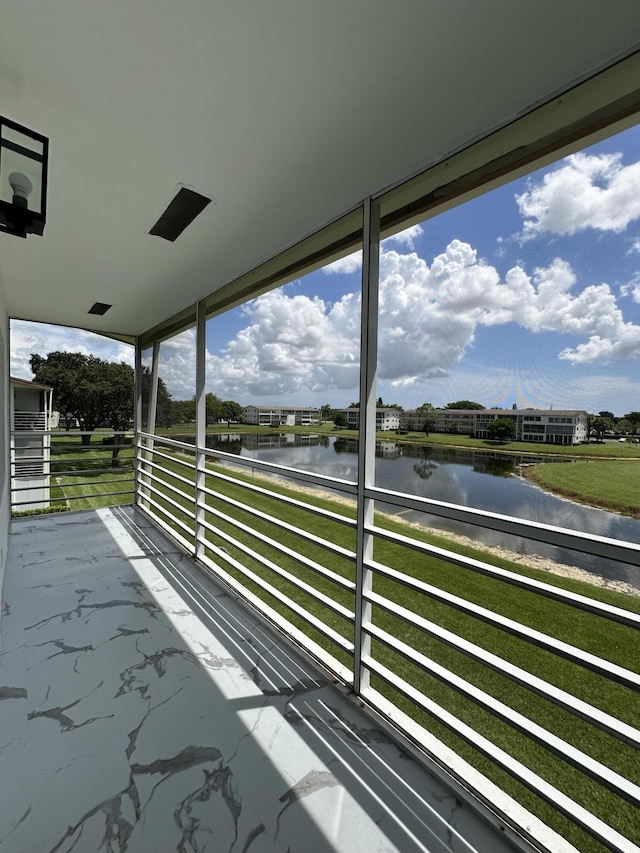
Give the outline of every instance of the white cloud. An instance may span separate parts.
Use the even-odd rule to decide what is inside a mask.
[[[631,297],[635,302],[640,304],[640,272],[631,281],[621,287],[620,294],[625,297]]]
[[[323,267],[322,272],[329,274],[348,274],[353,273],[361,269],[362,265],[362,253],[360,249],[356,252],[348,255]]]
[[[30,357],[33,352],[46,357],[52,351],[77,352],[87,355],[92,355],[110,361],[127,363],[134,366],[134,350],[132,346],[87,331],[59,326],[16,320],[12,320],[10,326],[10,371],[12,376],[30,380],[34,378],[30,368]]]
[[[525,192],[515,197],[524,221],[522,239],[529,239],[545,232],[561,235],[571,235],[588,228],[603,231],[622,232],[633,221],[640,218],[640,161],[624,167],[621,154],[593,155],[578,153],[566,158],[558,168],[545,174],[541,183],[531,184]]]
[[[640,327],[625,321],[608,284],[591,285],[576,293],[576,276],[569,264],[559,258],[529,274],[521,266],[512,267],[502,280],[496,268],[478,258],[475,250],[468,244],[456,239],[429,265],[415,253],[404,254],[391,249],[381,251],[379,360],[378,380],[396,389],[408,389],[425,380],[444,376],[458,364],[473,344],[478,327],[514,323],[531,332],[558,332],[580,339],[576,346],[563,348],[556,356],[569,364],[625,359],[640,353]],[[358,388],[360,294],[350,292],[332,306],[318,297],[288,296],[283,289],[262,296],[244,308],[247,324],[231,341],[221,355],[209,357],[208,368],[214,390],[221,396],[244,400],[289,394],[313,399],[321,392]]]
[[[640,254],[640,238],[634,239],[630,248],[626,254]]]
[[[423,234],[423,229],[420,224],[416,224],[382,241],[383,246],[395,245],[406,246],[411,249],[415,249],[415,240]]]

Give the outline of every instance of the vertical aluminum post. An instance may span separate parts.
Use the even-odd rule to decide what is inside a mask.
[[[206,456],[204,451],[206,446],[206,315],[204,302],[198,302],[196,308],[197,325],[196,332],[196,419],[195,452],[196,456],[194,553],[196,557],[200,557],[204,554],[205,546],[200,540],[204,538],[205,530],[203,523],[205,515],[205,495],[202,490],[205,484],[206,474]]]
[[[364,566],[366,561],[373,558],[373,537],[367,530],[374,522],[374,500],[365,498],[365,488],[375,485],[376,392],[378,315],[380,216],[379,205],[368,198],[364,204],[361,312],[359,427],[356,562],[354,681],[354,693],[359,694],[369,686],[370,673],[362,664],[362,658],[370,653],[371,640],[362,627],[371,620],[371,605],[363,599],[363,594],[372,588],[372,572]]]
[[[150,382],[149,395],[147,432],[153,436],[156,428],[157,394],[158,382],[160,341],[154,341]],[[143,442],[145,449],[142,455],[141,478],[141,493],[143,505],[145,496],[149,496],[149,490],[145,488],[145,483],[150,482],[146,476],[146,462],[151,462],[153,458],[154,441],[152,437]]]
[[[142,461],[140,433],[142,429],[142,352],[139,337],[136,337],[135,342],[134,392],[134,500],[134,504],[139,505],[140,503],[141,473]]]

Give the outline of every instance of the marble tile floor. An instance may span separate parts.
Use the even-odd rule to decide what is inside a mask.
[[[0,853],[165,853],[340,851],[484,851],[513,850],[504,836],[487,824],[382,733],[359,709],[258,619],[218,587],[142,515],[129,507],[17,520],[12,526],[4,585],[0,665]]]

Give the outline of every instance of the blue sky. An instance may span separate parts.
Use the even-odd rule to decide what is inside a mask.
[[[640,130],[638,126],[438,216],[384,242],[381,253],[378,395],[409,408],[428,401],[437,406],[458,399],[473,399],[487,406],[606,409],[620,415],[640,406]],[[358,396],[360,255],[355,254],[208,322],[208,390],[245,404],[346,405]],[[131,363],[130,349],[81,332],[14,322],[12,326],[12,374],[29,378],[28,354],[56,349],[78,350]],[[194,391],[194,333],[189,332],[161,345],[161,374],[176,399],[191,397]]]

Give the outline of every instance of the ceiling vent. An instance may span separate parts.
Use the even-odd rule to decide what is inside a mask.
[[[212,200],[192,190],[181,187],[164,212],[152,228],[149,233],[173,242]]]
[[[102,316],[113,306],[107,303],[95,302],[89,310],[88,313],[90,314]]]

